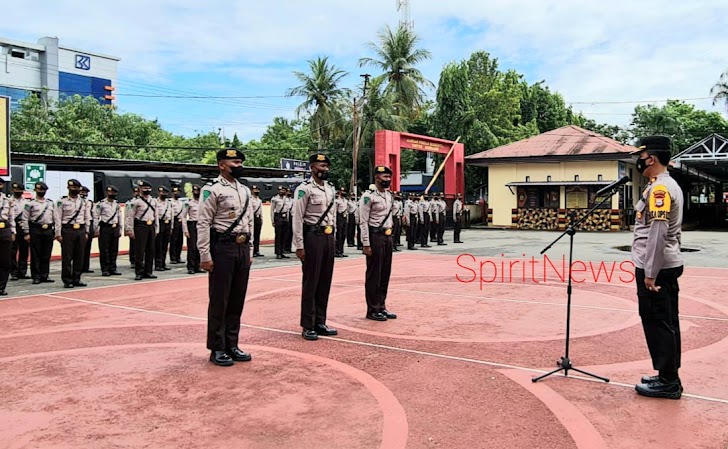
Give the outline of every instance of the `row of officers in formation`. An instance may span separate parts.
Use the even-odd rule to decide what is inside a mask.
[[[336,189],[328,182],[330,161],[326,154],[318,153],[309,157],[311,177],[299,185],[291,195],[283,188],[271,203],[271,217],[276,229],[276,254],[278,258],[286,257],[288,239],[302,265],[302,278],[300,323],[303,339],[316,340],[321,336],[338,335],[337,330],[326,325],[327,311],[335,258],[344,254],[343,246],[346,239],[353,246],[352,223],[362,252],[366,257],[365,292],[366,318],[375,321],[395,320],[398,316],[386,308],[393,253],[403,224],[408,228],[408,247],[413,248],[417,242],[426,247],[430,230],[434,228],[441,244],[445,215],[439,196],[434,200],[403,199],[390,191],[392,170],[385,166],[376,166],[374,172],[374,183],[354,205],[347,200],[345,191]],[[244,154],[232,147],[216,153],[220,176],[202,188],[198,219],[198,247],[201,269],[208,271],[209,294],[207,347],[210,351],[210,362],[220,366],[230,366],[237,362],[251,361],[252,356],[238,347],[241,320],[252,262],[258,250],[252,241],[256,232],[257,208],[253,203],[256,193],[238,181],[243,175]],[[456,225],[462,222],[462,201],[458,198],[455,202],[454,212]]]
[[[189,275],[202,272],[197,241],[198,213],[201,185],[192,185],[192,198],[182,201],[180,187],[158,187],[158,196],[152,197],[152,185],[144,180],[134,187],[134,198],[128,202],[123,215],[117,201],[118,189],[111,185],[106,188],[106,197],[94,204],[88,197],[89,189],[73,178],[67,182],[68,194],[56,202],[45,197],[49,187],[41,181],[34,185],[35,199],[25,199],[23,184],[12,182],[12,196],[2,198],[2,219],[0,223],[0,235],[7,234],[0,243],[0,295],[4,295],[7,280],[28,279],[28,257],[30,253],[30,276],[34,285],[55,281],[49,278],[49,268],[54,241],[60,241],[62,257],[62,280],[65,288],[81,287],[87,285],[80,280],[83,273],[94,273],[90,268],[92,238],[98,238],[99,258],[102,276],[120,275],[117,264],[120,237],[129,236],[129,258],[137,280],[157,278],[152,272],[171,270],[166,264],[182,264],[183,235],[187,241],[187,268]],[[416,245],[429,248],[428,240],[444,246],[446,204],[441,194],[418,196],[411,194],[405,201],[399,192],[393,194],[393,218],[394,251],[398,251],[404,230],[408,249],[416,249]],[[359,223],[359,203],[353,194],[348,198],[343,188],[337,192],[332,208],[337,220],[335,231],[335,257],[347,257],[343,246],[363,248]],[[287,258],[292,251],[293,231],[292,225],[293,191],[281,186],[278,195],[272,198],[270,212],[275,229],[275,254],[278,259]],[[263,216],[259,187],[253,186],[251,192],[251,205],[253,209],[253,257],[263,257],[259,250]],[[463,205],[459,195],[453,204],[452,217],[455,225],[454,242],[460,244],[460,231],[463,219]],[[5,182],[0,180],[0,190]]]

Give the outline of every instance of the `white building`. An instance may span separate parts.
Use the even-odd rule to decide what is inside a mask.
[[[50,37],[41,38],[37,44],[16,41],[0,37],[0,95],[11,97],[11,108],[16,107],[18,101],[32,94],[46,92],[48,99],[54,99],[76,95],[87,96],[91,95],[104,104],[112,104],[114,99],[113,92],[117,79],[118,62],[120,58],[72,48],[59,45],[58,38]]]

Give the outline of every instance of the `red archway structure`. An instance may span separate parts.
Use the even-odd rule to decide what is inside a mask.
[[[400,155],[401,149],[409,149],[446,155],[450,150],[455,142],[426,136],[387,130],[380,130],[375,132],[375,165],[385,165],[391,168],[393,173],[391,189],[395,191],[400,190]],[[447,161],[444,168],[445,174],[445,195],[452,196],[459,193],[464,195],[464,147],[463,143],[456,143],[453,153]]]

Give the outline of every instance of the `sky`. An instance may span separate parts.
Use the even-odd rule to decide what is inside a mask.
[[[364,73],[377,74],[374,68],[357,66],[360,57],[373,56],[366,46],[386,24],[396,28],[400,18],[396,0],[371,0],[364,2],[325,0],[276,0],[262,1],[218,0],[199,1],[183,0],[109,0],[97,7],[85,0],[36,0],[32,2],[15,1],[13,7],[3,9],[2,37],[34,43],[43,36],[58,36],[61,45],[121,57],[115,100],[120,110],[159,120],[165,129],[189,136],[199,132],[223,132],[227,138],[236,133],[242,141],[259,138],[275,116],[293,118],[300,98],[285,97],[286,90],[297,85],[292,71],[307,71],[308,61],[322,55],[349,74],[344,87],[357,88]],[[455,0],[441,1],[409,0],[411,16],[422,47],[432,52],[432,58],[419,67],[436,86],[443,65],[468,58],[474,51],[486,51],[499,60],[500,69],[515,69],[531,83],[544,80],[551,90],[559,92],[574,109],[599,122],[627,127],[636,104],[682,98],[702,109],[727,113],[725,104],[712,105],[710,89],[728,68],[728,35],[725,31],[728,3],[723,0],[693,0],[684,3],[671,0],[613,0],[609,2],[562,0]],[[208,98],[169,98],[182,95]]]

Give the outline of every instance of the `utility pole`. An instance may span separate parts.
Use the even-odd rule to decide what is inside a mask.
[[[358,156],[361,133],[361,126],[358,115],[357,100],[358,99],[354,98],[353,105],[353,154],[352,152],[353,159],[352,176],[350,192],[358,196],[357,188],[358,172]],[[364,78],[363,94],[362,96],[361,103],[362,109],[366,102],[366,93],[369,80],[371,76],[370,74],[359,75]]]

